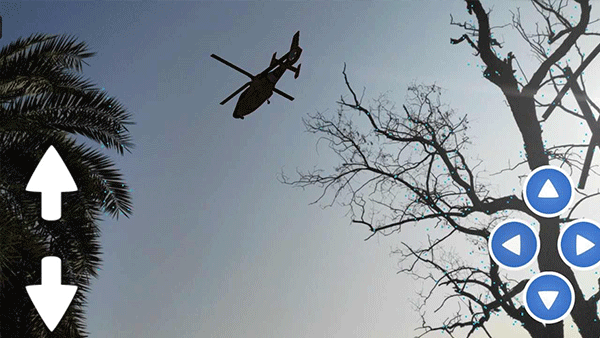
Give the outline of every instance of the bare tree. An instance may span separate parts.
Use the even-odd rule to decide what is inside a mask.
[[[539,62],[533,72],[527,72],[511,51],[501,58],[500,53],[503,44],[494,37],[490,17],[479,0],[465,0],[469,14],[476,18],[475,23],[450,21],[465,31],[461,37],[451,40],[452,45],[466,42],[485,65],[483,76],[500,90],[519,129],[524,143],[525,155],[523,162],[501,170],[505,174],[517,175],[516,167],[526,164],[532,170],[550,163],[566,167],[574,175],[579,174],[578,199],[566,218],[541,218],[528,209],[522,197],[516,193],[502,196],[494,193],[489,182],[481,177],[480,161],[474,161],[466,155],[468,122],[440,101],[441,90],[438,86],[410,85],[407,101],[399,111],[383,95],[367,106],[349,83],[345,66],[343,74],[351,99],[340,98],[337,117],[328,117],[318,113],[304,120],[308,131],[320,135],[342,162],[331,171],[317,170],[299,173],[299,179],[291,180],[284,175],[283,182],[299,187],[318,186],[324,191],[317,201],[332,193],[331,203],[338,202],[350,207],[353,222],[369,227],[373,235],[399,232],[405,224],[414,224],[427,233],[428,243],[421,246],[407,239],[398,250],[402,263],[401,271],[421,280],[424,288],[417,306],[422,316],[421,336],[438,330],[451,335],[464,331],[467,337],[479,329],[492,336],[485,326],[502,311],[534,337],[564,337],[563,322],[546,325],[538,322],[528,314],[518,296],[529,280],[510,280],[496,265],[487,251],[489,232],[500,221],[516,215],[537,221],[541,246],[537,261],[540,271],[555,271],[566,277],[574,287],[575,303],[571,315],[582,337],[598,337],[600,326],[597,304],[600,292],[585,298],[575,274],[560,258],[557,247],[561,224],[571,220],[572,213],[585,200],[599,194],[584,194],[587,177],[594,171],[591,165],[594,147],[600,146],[600,122],[595,116],[600,110],[587,94],[583,77],[585,69],[600,51],[600,43],[590,53],[584,53],[580,44],[584,36],[600,35],[590,31],[590,1],[531,0],[533,7],[544,21],[532,32],[527,32],[522,23],[520,10],[513,12],[511,25],[530,47]],[[573,116],[587,122],[592,136],[589,144],[559,144],[545,147],[541,125],[554,113]],[[447,248],[461,241],[468,240],[476,254],[486,261],[483,267],[474,266],[472,257],[463,257]],[[434,313],[441,308],[454,314],[433,324],[427,309]],[[552,100],[544,102],[542,93],[554,92]],[[582,159],[576,150],[587,149],[587,155]],[[569,103],[564,96],[572,91],[574,99]]]

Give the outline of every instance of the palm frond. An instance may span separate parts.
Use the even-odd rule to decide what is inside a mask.
[[[94,180],[88,184],[93,185],[100,194],[101,199],[100,203],[103,211],[107,213],[112,217],[118,218],[119,215],[130,216],[132,212],[132,204],[131,200],[130,189],[124,181],[121,173],[116,169],[112,160],[107,156],[91,148],[87,148],[83,145],[80,145],[72,152],[81,154],[78,157],[80,162],[83,167],[89,168],[89,178]]]
[[[88,48],[85,42],[76,42],[76,37],[67,35],[61,35],[54,39],[48,39],[36,44],[33,48],[27,50],[26,58],[31,59],[40,59],[56,65],[63,69],[72,69],[76,71],[81,71],[83,63],[88,64],[83,60],[96,54],[92,52],[88,52]]]
[[[79,75],[66,72],[62,69],[54,67],[48,67],[42,62],[37,62],[34,60],[25,60],[25,64],[11,63],[6,67],[0,67],[0,103],[11,103],[13,100],[29,96],[41,94],[65,94],[63,93],[77,94],[78,92],[91,90],[94,85],[87,79]]]
[[[0,49],[0,65],[1,65],[16,55],[30,48],[34,45],[46,41],[54,39],[58,36],[57,35],[53,35],[37,33],[25,38],[19,38]]]
[[[88,48],[84,41],[77,43],[75,37],[67,35],[48,35],[34,34],[28,38],[14,43],[3,48],[0,52],[0,67],[4,68],[9,67],[23,68],[18,65],[34,64],[47,69],[54,68],[58,68],[62,70],[70,70],[81,71],[85,59],[96,54],[88,51]]]
[[[101,144],[110,149],[114,149],[121,155],[125,150],[130,152],[133,147],[132,140],[128,132],[127,125],[132,125],[131,116],[118,101],[107,96],[104,92],[96,91],[88,91],[75,94],[61,93],[54,95],[44,95],[32,96],[17,100],[0,110],[0,130],[8,131],[17,130],[39,131],[44,129],[66,132],[85,136]]]

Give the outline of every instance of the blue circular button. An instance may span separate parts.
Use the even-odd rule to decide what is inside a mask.
[[[575,300],[574,295],[574,290],[570,282],[563,276],[555,272],[544,272],[529,280],[524,290],[525,294],[524,306],[526,310],[533,318],[542,323],[547,324],[551,324],[561,321],[569,315],[574,305]]]
[[[561,258],[570,266],[575,269],[582,270],[590,270],[600,266],[600,225],[594,221],[588,220],[577,220],[566,225],[561,231],[558,242],[558,248]]]
[[[536,258],[540,248],[538,234],[533,228],[523,221],[514,219],[502,222],[492,230],[488,242],[489,251],[494,261],[503,268],[510,270],[516,270],[524,268],[532,262]]]
[[[569,208],[574,199],[573,184],[568,174],[560,168],[548,165],[537,168],[528,175],[523,188],[523,197],[529,209],[539,216],[548,218],[555,217],[561,214]]]

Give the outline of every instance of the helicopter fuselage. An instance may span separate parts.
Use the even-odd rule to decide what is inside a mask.
[[[283,64],[268,73],[262,73],[256,76],[250,83],[249,87],[241,93],[233,113],[233,118],[243,119],[243,117],[253,112],[272,96],[276,84],[285,72],[286,68]]]
[[[276,53],[273,54],[269,67],[257,75],[252,74],[222,58],[212,53],[211,57],[217,60],[249,77],[251,81],[246,83],[235,91],[219,104],[223,105],[241,92],[237,103],[233,113],[234,118],[240,119],[256,110],[275,93],[293,102],[293,97],[274,87],[286,70],[294,71],[294,78],[298,78],[300,71],[300,64],[294,68],[294,64],[299,60],[302,50],[299,45],[299,30],[293,37],[289,52],[280,58],[276,59]]]

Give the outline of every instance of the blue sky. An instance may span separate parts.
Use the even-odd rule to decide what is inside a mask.
[[[3,22],[2,44],[36,32],[75,35],[97,53],[83,73],[122,102],[133,115],[137,124],[130,129],[136,146],[132,155],[113,156],[133,190],[134,213],[132,218],[102,221],[103,269],[93,284],[87,311],[90,337],[411,337],[419,321],[410,303],[420,286],[407,276],[397,275],[397,257],[388,255],[403,238],[418,233],[410,229],[397,236],[377,237],[365,242],[367,230],[351,223],[344,208],[308,205],[320,195],[320,189],[296,190],[282,184],[276,179],[281,170],[293,176],[296,169],[329,168],[337,163],[325,147],[315,148],[317,138],[305,132],[301,119],[317,111],[334,113],[340,95],[347,95],[341,73],[345,62],[354,88],[366,87],[366,98],[374,98],[385,91],[399,106],[410,82],[436,83],[446,89],[446,102],[473,118],[473,150],[491,166],[519,159],[520,136],[498,90],[484,80],[468,45],[450,46],[449,39],[463,33],[450,25],[450,14],[461,20],[469,20],[463,1],[323,2],[264,2],[218,1],[100,2],[50,1],[0,5]],[[267,67],[273,51],[281,55],[287,51],[293,34],[300,31],[302,73],[298,79],[286,73],[277,87],[296,98],[293,102],[274,96],[272,101],[242,121],[231,118],[235,100],[223,106],[217,104],[246,81],[244,76],[208,57],[213,52],[255,74]],[[507,22],[508,10],[496,4],[497,23]],[[530,53],[517,43],[525,63],[531,62]],[[511,323],[498,319],[497,333]],[[491,123],[505,137],[499,144]]]

